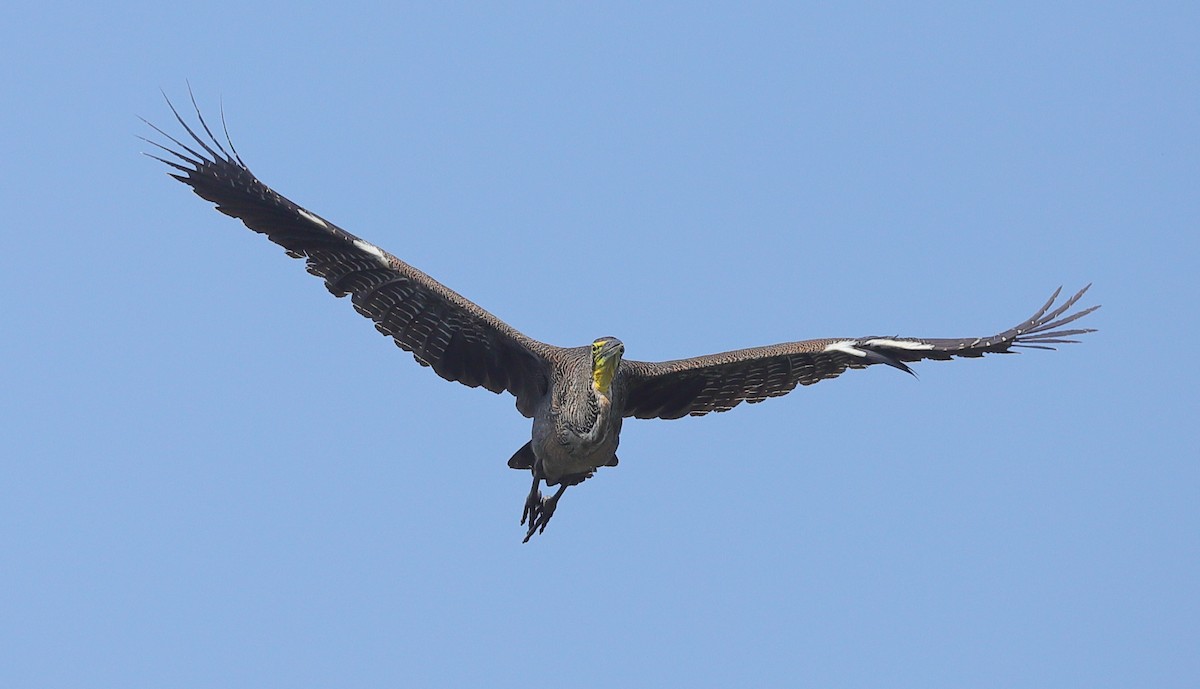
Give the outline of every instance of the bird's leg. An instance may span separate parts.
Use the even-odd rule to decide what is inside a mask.
[[[532,526],[536,521],[541,510],[543,499],[539,489],[541,479],[535,472],[531,489],[526,500],[520,524],[523,525],[528,521],[531,526],[530,528],[532,533]]]
[[[568,486],[567,482],[563,482],[553,496],[541,500],[535,519],[531,519],[529,529],[523,541],[527,542],[535,532],[540,533],[544,532],[548,522],[553,515],[558,501]]]

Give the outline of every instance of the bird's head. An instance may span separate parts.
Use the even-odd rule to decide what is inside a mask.
[[[592,345],[592,370],[593,386],[596,391],[606,396],[610,393],[612,382],[624,352],[624,344],[618,339],[614,337],[603,337],[595,340]]]

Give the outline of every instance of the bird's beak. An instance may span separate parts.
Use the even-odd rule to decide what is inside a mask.
[[[606,361],[614,357],[623,354],[623,345],[609,340],[602,348],[600,354],[601,359]]]

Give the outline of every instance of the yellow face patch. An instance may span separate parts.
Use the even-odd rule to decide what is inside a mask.
[[[596,391],[606,396],[610,393],[612,381],[619,363],[620,357],[619,351],[603,357],[601,353],[608,340],[596,340],[592,346],[593,370],[593,386]]]
[[[596,361],[593,366],[593,385],[595,390],[607,396],[609,394],[614,373],[616,369],[615,361],[611,358]]]

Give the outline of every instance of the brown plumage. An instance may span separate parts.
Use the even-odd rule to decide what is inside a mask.
[[[151,156],[177,170],[171,176],[190,186],[196,194],[285,249],[289,256],[306,259],[308,272],[322,278],[331,294],[349,297],[356,310],[376,323],[375,328],[445,379],[514,395],[519,412],[533,420],[532,439],[509,459],[510,467],[530,470],[534,480],[520,521],[529,523],[525,539],[544,530],[565,488],[588,479],[598,467],[617,465],[616,451],[623,417],[671,419],[728,410],[744,401],[753,403],[872,364],[885,364],[910,373],[908,362],[1009,352],[1018,347],[1050,349],[1092,329],[1063,329],[1099,306],[1068,313],[1088,287],[1054,308],[1060,289],[1028,320],[995,336],[981,338],[939,339],[872,337],[807,340],[658,363],[624,360],[624,345],[615,337],[601,337],[587,347],[562,348],[534,340],[412,266],[283,197],[257,179],[245,165],[226,134],[226,146],[218,141],[196,108],[197,119],[207,138],[199,136],[171,106],[172,112],[199,150],[150,125],[176,145],[174,149],[149,141],[176,160]],[[554,495],[545,499],[539,491],[540,482],[560,486]]]

